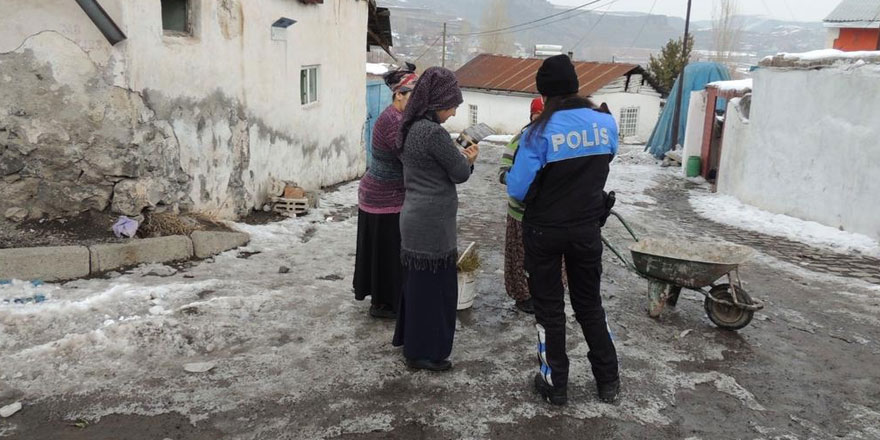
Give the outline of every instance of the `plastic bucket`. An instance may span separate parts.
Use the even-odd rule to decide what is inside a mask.
[[[701,156],[691,156],[687,158],[686,171],[686,176],[690,178],[699,176],[701,169]]]
[[[457,310],[464,310],[472,307],[476,292],[476,272],[458,272],[458,297]]]

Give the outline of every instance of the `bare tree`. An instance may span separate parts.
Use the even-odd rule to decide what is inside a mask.
[[[713,43],[714,49],[712,59],[716,61],[727,65],[733,67],[735,56],[740,45],[743,28],[743,21],[738,15],[740,11],[738,0],[718,0],[718,3],[714,4],[713,9]]]
[[[484,10],[482,24],[482,31],[488,31],[510,27],[510,23],[507,0],[492,0],[486,10]],[[486,34],[481,36],[481,48],[483,52],[488,53],[507,55],[511,54],[514,49],[513,39],[509,32],[498,32]]]

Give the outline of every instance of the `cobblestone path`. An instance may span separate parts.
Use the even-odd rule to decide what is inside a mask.
[[[699,216],[694,210],[688,200],[689,189],[697,188],[695,184],[683,180],[666,177],[664,182],[647,192],[659,202],[656,207],[665,217],[676,220],[683,224],[694,226],[695,230],[715,235],[733,243],[750,246],[766,254],[787,262],[793,263],[813,271],[838,275],[843,277],[860,279],[867,282],[880,285],[880,259],[851,253],[845,254],[793,241],[780,237],[768,235],[721,224]]]

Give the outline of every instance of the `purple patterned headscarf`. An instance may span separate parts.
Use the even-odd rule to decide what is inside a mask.
[[[404,143],[411,127],[415,122],[430,115],[431,112],[453,108],[463,103],[463,97],[454,73],[447,69],[440,67],[431,67],[424,72],[418,80],[416,86],[411,94],[405,110],[398,140],[398,148],[403,149]]]

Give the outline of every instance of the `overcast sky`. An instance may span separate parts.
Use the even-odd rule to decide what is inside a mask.
[[[831,12],[841,0],[738,0],[742,13],[750,15],[763,15],[785,20],[806,21],[820,21]],[[655,2],[654,14],[672,15],[684,17],[686,13],[687,0],[619,0],[610,7],[610,11],[632,11],[648,13]],[[713,6],[720,0],[693,0],[693,8],[692,17],[696,20],[711,19]],[[589,0],[550,0],[555,4],[575,6],[585,3]],[[603,6],[608,3],[603,1],[597,5]],[[599,11],[604,11],[608,7],[600,7]]]

